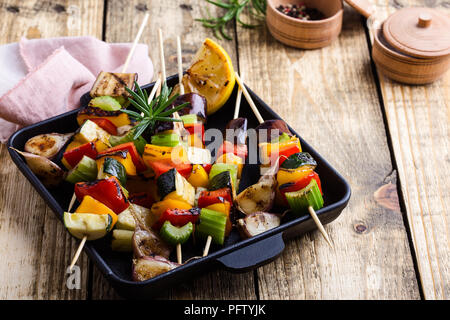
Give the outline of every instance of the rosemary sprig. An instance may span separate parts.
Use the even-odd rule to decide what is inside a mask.
[[[219,17],[213,17],[208,13],[209,17],[195,20],[202,23],[204,27],[213,29],[215,37],[222,40],[221,36],[228,40],[232,40],[231,36],[225,31],[227,25],[230,21],[234,20],[245,28],[254,28],[260,25],[249,24],[242,21],[240,15],[245,8],[248,8],[250,14],[259,19],[264,19],[267,4],[265,0],[227,0],[229,1],[221,0],[216,1],[210,0],[204,0],[207,2],[217,6],[226,10],[223,16]]]
[[[166,82],[163,83],[160,95],[154,99],[149,104],[148,99],[147,91],[141,89],[137,82],[135,82],[136,92],[127,87],[126,88],[127,92],[132,96],[129,100],[130,102],[139,112],[123,109],[121,111],[129,115],[129,117],[137,121],[139,123],[133,128],[134,134],[134,139],[136,139],[144,133],[148,129],[153,130],[156,121],[177,122],[183,121],[180,119],[172,118],[171,115],[187,106],[189,103],[187,102],[173,108],[166,110],[174,101],[178,96],[180,94],[176,94],[169,98],[172,89],[167,86]]]

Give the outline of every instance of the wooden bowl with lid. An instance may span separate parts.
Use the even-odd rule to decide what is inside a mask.
[[[388,77],[402,83],[419,85],[431,83],[443,76],[450,67],[450,18],[434,9],[413,7],[401,9],[393,14],[380,24],[381,28],[373,30],[374,40],[372,51],[372,57],[379,71]]]
[[[307,49],[313,49],[325,47],[338,37],[342,28],[343,12],[343,5],[341,0],[267,0],[266,21],[269,30],[273,37],[285,44],[293,47]],[[310,8],[315,8],[325,15],[326,18],[321,20],[302,20],[288,16],[277,10],[280,5],[286,5],[288,4],[303,4]]]

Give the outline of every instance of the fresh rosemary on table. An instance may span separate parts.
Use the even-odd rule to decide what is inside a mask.
[[[146,91],[141,89],[141,88],[136,81],[135,84],[136,92],[126,87],[127,92],[132,96],[129,100],[130,102],[139,112],[124,109],[120,110],[139,123],[133,128],[134,132],[134,139],[136,139],[144,133],[148,129],[152,131],[157,121],[175,122],[179,122],[183,121],[169,116],[185,107],[190,103],[187,102],[173,108],[166,110],[174,101],[178,96],[180,94],[176,94],[169,98],[172,89],[167,86],[166,82],[164,82],[161,88],[161,92],[159,96],[155,98],[149,103],[148,100],[148,95]]]
[[[266,0],[227,0],[229,1],[221,0],[216,1],[208,0],[204,0],[210,3],[226,10],[223,16],[219,17],[212,17],[207,10],[209,18],[195,19],[202,23],[204,27],[210,28],[214,30],[214,34],[218,39],[222,39],[221,36],[228,40],[232,40],[231,36],[225,30],[226,26],[230,21],[234,20],[245,28],[254,28],[260,25],[249,24],[242,21],[240,16],[243,10],[247,7],[249,14],[259,19],[264,19],[267,4]]]

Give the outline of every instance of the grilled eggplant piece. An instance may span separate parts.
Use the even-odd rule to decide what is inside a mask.
[[[11,148],[23,156],[32,172],[40,179],[45,186],[50,188],[55,187],[63,180],[64,176],[64,171],[56,164],[50,160],[42,156],[37,155],[27,152],[23,152],[18,150],[14,148]]]
[[[90,96],[94,98],[94,97],[103,96],[122,97],[126,98],[130,96],[128,92],[124,89],[127,87],[133,90],[134,86],[134,83],[137,79],[137,73],[114,73],[102,71],[98,76],[90,92]]]
[[[145,256],[141,258],[137,259],[133,259],[132,276],[133,281],[144,281],[171,270],[181,265],[180,264],[172,262],[161,256],[153,255],[155,256]]]
[[[207,109],[207,103],[206,98],[196,93],[189,93],[178,96],[170,107],[175,107],[187,102],[189,105],[177,112],[181,116],[189,114],[193,114],[197,115],[198,119],[205,123],[207,119],[206,111]]]
[[[255,212],[243,218],[238,220],[237,225],[239,232],[242,238],[246,239],[254,236],[276,227],[280,226],[281,220],[279,215],[265,212]]]
[[[65,134],[53,133],[43,134],[35,136],[29,139],[26,143],[24,149],[27,152],[37,155],[42,156],[49,159],[54,159],[58,153],[64,146],[73,135],[74,133]]]
[[[245,118],[237,118],[232,120],[226,125],[225,132],[224,136],[227,141],[229,141],[234,144],[240,145],[244,145],[246,144],[247,132],[247,119]]]
[[[264,142],[271,142],[272,140],[277,138],[284,133],[289,134],[287,135],[292,136],[292,134],[287,125],[283,120],[266,120],[255,128],[255,129],[258,134],[258,139],[260,139],[260,135],[260,130],[267,130],[267,136],[266,134],[267,139],[262,139],[265,141],[259,141],[259,143]],[[263,138],[264,136],[265,135],[261,135]]]
[[[276,173],[278,170],[278,160],[273,166],[268,169],[264,175],[262,175],[257,183],[247,188],[238,195],[236,199],[237,208],[242,212],[247,215],[257,212],[261,211],[265,212],[269,211],[272,207],[275,199],[277,183],[276,177]]]

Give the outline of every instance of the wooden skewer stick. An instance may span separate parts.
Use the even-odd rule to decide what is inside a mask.
[[[180,95],[183,95],[185,92],[184,87],[182,83],[183,72],[182,59],[181,41],[179,36],[177,36],[177,53],[178,69],[178,73],[179,85]]]
[[[252,99],[237,72],[235,72],[235,76],[238,83],[246,99],[255,115],[259,122],[263,124],[264,120],[258,110]]]
[[[125,73],[135,49],[138,42],[148,21],[149,15],[150,14],[146,13],[137,34],[135,38],[132,46],[129,52],[124,65],[122,69],[121,73]],[[79,257],[87,239],[87,236],[84,236],[81,241],[69,267],[70,272],[77,261]],[[76,198],[75,193],[74,193],[72,197],[71,201],[69,205],[68,212],[71,210]]]
[[[147,23],[149,17],[149,13],[146,13],[141,24],[141,25],[135,38],[132,46],[130,50],[126,59],[125,63],[122,68],[122,73],[125,73],[126,69],[127,71],[128,65],[129,63],[139,40]]]
[[[242,90],[240,85],[239,87],[236,100],[234,115],[233,119],[237,119],[239,116],[240,106],[241,102]],[[207,256],[209,252],[210,245],[212,240],[212,238],[209,234],[207,238],[207,239],[203,253],[203,257]],[[243,76],[241,76],[240,80],[242,84],[242,82]]]
[[[255,115],[260,123],[263,123],[264,121],[252,99],[245,87],[241,79],[237,73],[235,71],[235,76],[238,83],[243,92],[244,95],[246,99],[253,111]],[[327,233],[317,215],[314,209],[310,206],[309,205],[308,210],[310,214],[324,238],[330,246],[330,247],[334,248]]]
[[[153,99],[156,93],[160,90],[161,84],[161,77],[159,74],[156,82],[150,94],[148,99],[148,103],[150,103]]]

